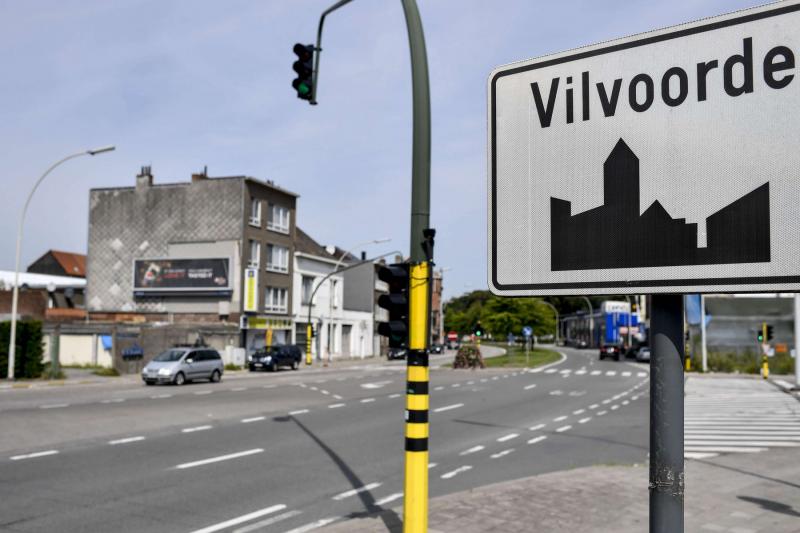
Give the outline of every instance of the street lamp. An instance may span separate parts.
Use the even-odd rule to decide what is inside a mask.
[[[560,326],[559,321],[560,321],[559,317],[559,313],[555,306],[548,302],[544,300],[540,300],[540,302],[550,307],[554,311],[556,319],[556,326],[555,343],[558,347]]]
[[[593,332],[594,328],[593,319],[593,308],[590,300],[585,296],[581,296],[586,302],[589,307],[589,326],[590,332],[589,347],[591,347],[591,343],[593,342],[594,338]]]
[[[27,198],[22,211],[18,227],[16,246],[15,268],[14,283],[12,301],[10,340],[9,344],[8,359],[8,368],[7,379],[14,380],[16,329],[18,301],[20,260],[24,221],[27,210],[33,195],[43,181],[56,167],[69,160],[86,155],[93,156],[115,150],[115,146],[111,145],[94,149],[86,150],[69,155],[58,161],[48,168],[35,183]]]
[[[380,238],[362,242],[355,245],[348,250],[342,253],[335,265],[332,273],[336,273],[344,260],[348,256],[354,251],[363,246],[374,244],[378,244],[390,242],[392,238]],[[329,283],[329,311],[328,316],[329,322],[328,341],[327,345],[328,353],[328,361],[330,362],[332,358],[332,339],[333,333],[330,327],[333,322],[333,307],[332,305],[334,296],[333,285],[333,279]]]
[[[440,294],[439,301],[439,324],[438,339],[440,344],[443,344],[444,334],[444,325],[443,298],[443,294]],[[444,272],[452,270],[452,267],[443,267],[439,269],[440,281],[440,286],[443,282],[443,276]],[[431,338],[433,335],[433,331],[430,332]],[[432,338],[430,343],[432,345]]]

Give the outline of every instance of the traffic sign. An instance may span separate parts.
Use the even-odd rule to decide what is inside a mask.
[[[531,327],[529,326],[525,326],[522,328],[522,332],[523,336],[527,338],[532,336],[533,331]]]
[[[500,67],[491,73],[488,84],[489,130],[489,286],[496,295],[543,295],[796,291],[800,288],[800,130],[800,64],[800,3],[778,3]]]

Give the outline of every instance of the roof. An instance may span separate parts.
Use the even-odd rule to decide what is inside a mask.
[[[299,197],[299,194],[295,193],[277,185],[270,180],[263,180],[258,178],[242,175],[237,176],[209,176],[204,179],[211,181],[235,180],[246,181],[262,186],[271,188],[275,190],[294,197]],[[185,182],[155,183],[149,186],[152,188],[175,187],[188,187],[192,185],[192,181]],[[118,187],[106,187],[92,188],[91,191],[100,191],[135,190],[136,186],[120,186]]]
[[[86,276],[86,255],[82,254],[61,251],[51,250],[48,252],[51,253],[55,259],[69,276],[85,278]]]
[[[331,260],[336,260],[338,257],[328,252],[325,247],[318,243],[299,227],[296,227],[295,251]]]
[[[47,288],[51,285],[57,288],[84,288],[86,285],[86,280],[82,278],[36,274],[24,272],[19,272],[19,283],[20,287],[25,286],[29,288]],[[9,290],[13,289],[14,283],[14,271],[6,271],[0,270],[0,289]]]

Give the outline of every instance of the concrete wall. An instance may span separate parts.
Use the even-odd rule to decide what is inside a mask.
[[[85,334],[61,334],[59,341],[59,361],[62,366],[79,365],[97,365],[109,368],[112,366],[111,350],[105,350],[99,335]],[[50,335],[44,335],[43,361],[50,361]],[[93,343],[97,350],[93,351]]]

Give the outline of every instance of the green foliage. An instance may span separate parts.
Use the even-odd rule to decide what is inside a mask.
[[[243,368],[242,366],[236,365],[232,363],[226,363],[224,367],[225,370],[232,371],[242,370]]]
[[[708,368],[709,372],[732,373],[761,374],[761,357],[751,353],[734,353],[708,352]],[[789,354],[783,353],[768,358],[770,374],[790,374],[794,372],[794,361]],[[702,367],[701,355],[692,355],[692,371],[701,371]]]
[[[110,368],[102,367],[93,371],[92,374],[105,377],[117,377],[121,374],[114,368]]]
[[[526,356],[524,348],[501,346],[507,350],[507,354],[503,356],[489,358],[485,360],[487,367],[506,368],[513,368],[528,367],[532,368],[554,362],[560,360],[560,355],[556,352],[544,349],[534,349],[530,350],[529,357]]]
[[[480,349],[473,345],[463,345],[458,351],[454,359],[453,368],[458,369],[471,368],[469,369],[481,368],[485,368],[485,364],[481,354]]]
[[[486,331],[492,334],[495,339],[504,338],[510,333],[520,336],[522,327],[528,325],[532,327],[535,335],[553,334],[555,327],[555,316],[552,310],[538,298],[508,298],[495,296],[487,291],[473,291],[472,293],[450,300],[445,307],[445,331],[457,331],[460,335],[469,334],[479,320]]]
[[[42,358],[43,349],[42,336],[42,321],[26,320],[17,322],[14,374],[16,378],[36,378],[40,377],[44,369]],[[10,339],[10,321],[0,323],[0,378],[7,379],[8,361],[8,350]]]

